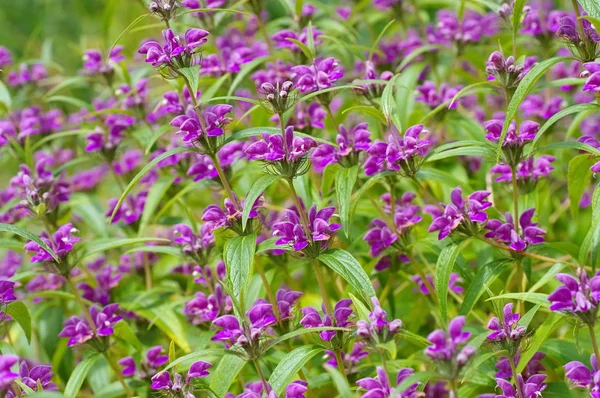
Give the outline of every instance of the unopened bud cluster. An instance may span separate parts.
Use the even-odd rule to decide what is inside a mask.
[[[265,96],[264,103],[264,107],[269,111],[276,114],[283,114],[294,105],[295,99],[294,93],[295,87],[291,81],[286,81],[281,84],[278,82],[274,85],[268,82],[264,83],[260,86],[259,92]]]

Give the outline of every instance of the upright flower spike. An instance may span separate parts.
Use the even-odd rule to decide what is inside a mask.
[[[161,46],[157,41],[146,41],[140,48],[138,52],[146,57],[145,61],[152,64],[152,66],[157,67],[165,78],[176,78],[181,76],[180,69],[189,67],[197,63],[198,54],[200,53],[202,45],[207,42],[206,37],[210,34],[206,31],[201,29],[192,28],[187,30],[183,39],[179,36],[174,34],[171,29],[167,29],[162,32],[165,45]]]
[[[521,374],[517,374],[517,382],[518,388],[508,381],[501,378],[496,378],[497,386],[502,392],[502,395],[496,395],[496,397],[511,398],[518,398],[520,397],[533,398],[542,396],[542,392],[547,386],[544,382],[546,375],[540,374],[531,376],[525,380]],[[518,392],[521,391],[522,395]]]
[[[438,369],[447,380],[456,380],[461,370],[475,353],[476,349],[466,344],[470,337],[471,333],[463,331],[466,319],[464,316],[459,316],[450,321],[447,332],[441,329],[438,329],[429,334],[427,338],[432,345],[425,349],[425,354],[438,365]]]
[[[374,347],[378,344],[386,342],[393,339],[403,326],[402,320],[398,319],[388,321],[386,312],[381,307],[377,298],[373,296],[371,299],[374,309],[369,315],[369,322],[362,320],[356,322],[357,330],[356,332],[359,337],[367,340],[373,343]]]
[[[300,324],[306,328],[319,327],[350,327],[354,325],[350,318],[353,314],[353,310],[349,307],[352,303],[352,299],[341,299],[335,306],[333,310],[333,318],[326,314],[321,317],[318,311],[312,307],[306,307],[302,309],[303,318],[301,319]],[[320,332],[320,336],[323,341],[331,341],[338,333],[338,331],[328,331],[330,330]],[[325,314],[325,307],[323,303],[322,309]]]
[[[339,61],[332,57],[315,62],[313,65],[302,65],[291,67],[292,74],[291,76],[296,85],[302,93],[306,93],[318,91],[332,87],[336,81],[343,77],[344,73],[344,69],[340,65]]]
[[[521,315],[513,313],[513,303],[507,303],[504,308],[502,320],[494,316],[489,322],[487,326],[491,332],[488,336],[488,339],[497,342],[512,340],[515,341],[519,340],[526,334],[526,328],[517,324],[518,321]]]
[[[520,230],[518,234],[513,223],[513,219],[510,213],[505,214],[506,223],[496,219],[488,221],[486,227],[489,231],[485,236],[508,244],[511,249],[517,251],[524,251],[529,245],[533,245],[541,243],[545,241],[544,235],[547,233],[536,225],[539,225],[531,220],[535,212],[534,208],[522,212],[519,220]]]
[[[507,92],[511,96],[521,81],[534,65],[537,58],[535,57],[526,57],[522,64],[517,64],[515,58],[511,56],[505,58],[499,51],[494,51],[489,57],[486,63],[486,72],[488,75],[488,80],[493,80],[498,82]]]
[[[534,140],[540,128],[539,124],[533,121],[522,121],[517,132],[516,122],[512,120],[502,142],[502,150],[504,154],[504,160],[510,167],[517,167],[523,160],[523,147],[528,143]],[[492,142],[499,142],[502,136],[504,120],[493,119],[483,123],[487,133],[485,138]]]
[[[233,308],[233,305],[230,296],[224,294],[222,284],[217,284],[214,288],[214,293],[210,293],[208,296],[202,292],[197,292],[192,300],[185,303],[184,309],[184,313],[191,324],[198,326],[213,321],[218,317],[230,313]]]
[[[578,277],[576,278],[568,274],[560,273],[555,276],[563,285],[559,287],[547,297],[551,304],[550,309],[553,311],[562,311],[579,318],[585,323],[593,325],[595,324],[599,308],[600,298],[600,271],[590,279],[585,270],[581,267],[578,271]]]
[[[404,390],[400,392],[395,389],[391,386],[389,378],[386,371],[382,367],[376,366],[376,372],[377,376],[373,378],[368,377],[356,381],[356,383],[359,387],[359,390],[363,390],[365,391],[361,397],[364,398],[416,398],[423,395],[417,389],[421,383],[416,383],[408,387]],[[398,386],[406,379],[414,373],[413,369],[408,368],[400,369],[396,377],[396,385]]]
[[[485,199],[492,193],[487,191],[477,191],[473,193],[465,200],[462,195],[462,187],[456,187],[451,194],[451,204],[445,205],[443,213],[436,208],[430,207],[428,208],[434,217],[433,221],[429,228],[428,232],[439,231],[438,239],[441,240],[448,236],[455,231],[459,234],[465,236],[475,236],[479,234],[487,219],[486,209],[493,205]]]
[[[556,30],[556,36],[560,38],[566,43],[568,48],[574,56],[583,63],[592,62],[597,58],[600,52],[600,36],[591,23],[585,19],[576,20],[567,15],[559,19],[559,26]],[[583,38],[580,31],[577,25],[579,22],[583,27]]]
[[[119,307],[119,304],[111,304],[100,310],[97,306],[92,306],[90,310],[90,316],[94,323],[94,330],[90,325],[86,317],[73,316],[65,321],[63,330],[60,332],[59,337],[68,338],[68,346],[70,347],[83,344],[89,342],[92,347],[99,351],[104,351],[107,347],[106,337],[114,334],[113,326],[124,317],[115,315]]]
[[[371,133],[368,129],[368,124],[365,122],[355,125],[350,131],[341,123],[336,136],[337,147],[327,144],[323,144],[316,148],[311,154],[311,159],[314,164],[315,171],[321,171],[328,165],[334,163],[338,163],[344,167],[351,167],[358,164],[360,153],[365,152],[369,149],[371,142]]]
[[[564,367],[566,373],[565,375],[570,382],[576,387],[588,389],[592,398],[596,398],[600,393],[600,366],[595,354],[590,355],[591,370],[584,364],[578,361],[574,361],[567,363]]]
[[[296,99],[294,94],[295,88],[294,83],[290,81],[286,81],[281,84],[278,81],[274,84],[265,82],[259,87],[258,92],[264,96],[264,99],[262,103],[265,108],[273,114],[282,115],[289,109],[293,107]]]
[[[78,233],[78,230],[74,228],[72,224],[68,223],[58,228],[51,238],[44,232],[40,235],[40,239],[50,248],[51,248],[60,261],[58,262],[43,248],[33,241],[28,242],[24,247],[26,251],[31,251],[37,253],[32,257],[31,262],[40,262],[52,272],[60,274],[64,276],[69,274],[73,265],[69,265],[67,257],[74,248],[74,244],[82,240],[71,235]]]
[[[195,234],[190,227],[184,224],[177,224],[172,228],[173,242],[180,246],[183,253],[191,258],[198,264],[206,264],[208,260],[215,243],[215,239],[212,232],[212,228],[210,224],[204,224],[201,226],[199,234]]]
[[[279,238],[276,242],[276,245],[289,245],[296,251],[300,251],[305,255],[311,258],[315,258],[324,250],[329,246],[336,231],[340,229],[342,225],[335,223],[330,223],[330,218],[334,215],[335,207],[328,207],[318,210],[313,204],[308,213],[308,231],[306,231],[301,221],[299,212],[295,208],[286,210],[285,215],[286,221],[279,222],[274,224],[272,235]]]
[[[387,143],[378,141],[371,145],[368,151],[368,156],[363,166],[367,175],[370,176],[385,171],[397,171],[401,174],[410,177],[414,176],[421,166],[423,159],[432,143],[428,140],[420,137],[429,133],[421,124],[408,128],[402,137],[398,137],[390,136]]]
[[[224,199],[224,207],[222,208],[216,205],[210,205],[205,208],[203,212],[202,219],[205,223],[207,230],[211,232],[223,228],[231,229],[239,235],[245,235],[253,231],[252,223],[248,223],[244,229],[242,226],[242,211],[235,208],[235,206],[229,198]],[[258,210],[263,204],[264,199],[261,195],[253,204],[249,217],[250,220],[258,217]],[[241,204],[242,209],[244,206],[245,200],[243,200]]]
[[[173,372],[172,374],[168,371],[161,372],[152,377],[151,389],[156,390],[161,390],[170,396],[186,398],[195,398],[194,392],[195,388],[193,381],[196,379],[203,378],[209,375],[208,369],[213,366],[211,363],[203,361],[197,361],[192,363],[184,380],[180,373]]]
[[[19,364],[19,371],[18,375],[21,383],[34,391],[58,391],[57,385],[52,382],[53,374],[51,366],[47,365],[39,365],[35,366],[29,361],[25,359],[22,359]],[[21,389],[15,390],[10,387],[6,393],[5,398],[16,398],[22,396]],[[0,391],[2,391],[2,382],[1,380],[2,376],[0,376]]]
[[[83,56],[83,69],[82,73],[87,76],[104,75],[109,82],[112,82],[112,78],[114,73],[114,66],[124,60],[126,58],[121,54],[124,49],[124,46],[116,45],[111,51],[107,58],[105,59],[100,51],[94,49],[86,50]]]

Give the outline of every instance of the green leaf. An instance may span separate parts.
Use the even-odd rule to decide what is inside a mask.
[[[183,351],[188,352],[191,350],[190,345],[186,337],[188,334],[183,324],[168,304],[147,309],[139,308],[135,306],[123,304],[124,308],[134,311],[139,315],[149,320],[150,324],[149,328],[154,325],[164,332],[168,338],[174,341]]]
[[[364,304],[363,302],[351,293],[349,293],[349,295],[352,301],[356,311],[358,318],[358,319],[362,320],[369,321],[369,317],[370,311]]]
[[[567,319],[566,318],[557,314],[552,313],[548,315],[541,326],[535,329],[535,334],[530,340],[528,350],[522,353],[521,357],[518,362],[516,370],[518,374],[522,372],[530,360],[549,337],[556,327]]]
[[[245,200],[244,207],[242,215],[242,228],[245,229],[247,224],[248,219],[253,207],[255,202],[266,189],[272,184],[283,177],[280,175],[270,174],[266,174],[258,179],[252,186],[247,195]]]
[[[589,145],[581,142],[573,141],[567,141],[563,142],[557,142],[546,146],[541,148],[536,149],[531,153],[541,152],[545,152],[550,150],[561,149],[570,149],[587,152],[595,155],[600,157],[600,150]]]
[[[0,104],[6,113],[11,109],[12,103],[10,93],[5,85],[1,80],[0,82]]]
[[[127,322],[117,322],[114,327],[114,336],[120,339],[126,343],[131,346],[141,354],[144,349],[142,344],[138,338],[136,334],[132,329]]]
[[[268,380],[271,386],[278,396],[282,394],[284,390],[303,366],[312,358],[323,351],[323,348],[313,345],[306,345],[295,349],[281,359]]]
[[[554,279],[554,276],[561,271],[566,265],[562,263],[556,263],[529,289],[529,292],[534,292],[544,286],[545,284]]]
[[[505,271],[507,270],[510,264],[510,260],[503,259],[490,262],[480,267],[472,282],[469,285],[465,293],[463,302],[458,313],[464,315],[468,315],[475,304],[484,292],[484,288],[490,284]]]
[[[329,267],[347,281],[363,298],[366,303],[370,306],[372,297],[377,296],[370,279],[356,259],[348,252],[342,249],[330,249],[316,258]]]
[[[37,391],[32,394],[28,394],[27,397],[30,398],[65,398],[65,395],[55,391]]]
[[[340,398],[354,398],[355,396],[352,392],[347,380],[337,369],[331,366],[325,366],[324,368],[329,374],[339,394]]]
[[[144,231],[150,220],[155,214],[160,202],[171,186],[173,182],[173,179],[170,175],[169,177],[161,178],[153,183],[148,193],[141,218],[138,230],[138,235]]]
[[[306,334],[319,332],[326,331],[343,331],[348,332],[352,330],[347,328],[333,327],[315,327],[311,328],[298,329],[287,333],[272,340],[267,343],[267,349],[269,349],[284,341],[288,340],[292,338]]]
[[[65,388],[64,395],[69,398],[76,398],[83,383],[87,375],[93,366],[96,362],[102,355],[99,353],[94,353],[82,360],[75,368],[71,374],[69,379]]]
[[[246,129],[242,130],[230,135],[226,140],[226,144],[227,143],[238,140],[244,138],[252,137],[257,136],[264,134],[275,135],[281,134],[281,130],[279,128],[269,127],[253,127]],[[296,131],[294,131],[294,135],[299,137],[306,138],[310,137],[311,138],[318,142],[323,143],[337,147],[337,145],[325,139],[320,138],[315,136],[315,137]]]
[[[495,153],[487,145],[480,143],[477,146],[473,145],[467,145],[467,146],[450,149],[437,153],[428,156],[426,162],[429,162],[448,158],[452,157],[463,156],[469,156],[489,158]]]
[[[204,360],[208,357],[222,356],[225,352],[221,349],[204,349],[202,350],[196,351],[171,361],[165,368],[161,370],[161,373],[170,369],[182,363],[190,362],[191,363],[201,360]]]
[[[467,86],[458,91],[448,104],[447,107],[449,110],[457,100],[466,95],[466,93],[476,88],[487,87],[501,87],[498,81],[488,81],[478,82]]]
[[[193,97],[195,98],[198,92],[199,76],[200,65],[193,65],[193,66],[182,68],[178,70],[184,77],[187,82],[189,88],[191,89]]]
[[[497,351],[494,350],[493,352],[489,352],[479,356],[474,359],[465,371],[463,376],[462,383],[464,383],[469,380],[478,369],[483,364],[492,358],[507,353],[505,350]]]
[[[501,135],[497,148],[497,161],[499,162],[502,151],[502,147],[509,127],[516,114],[521,103],[531,90],[538,79],[554,65],[560,62],[564,62],[573,59],[569,57],[554,57],[541,62],[531,69],[520,82],[511,99],[506,111],[506,116]]]
[[[6,314],[8,315],[19,324],[23,331],[27,339],[28,343],[31,343],[31,332],[32,334],[31,316],[27,307],[20,301],[16,301],[9,304],[6,310]]]
[[[299,98],[298,97],[297,103],[304,102],[310,99],[326,93],[331,92],[339,91],[347,89],[357,89],[362,88],[358,86],[353,84],[348,84],[350,85],[345,85],[332,87],[324,89],[319,90],[305,95]],[[316,137],[311,137],[314,138]]]
[[[384,28],[382,29],[374,42],[371,47],[371,51],[369,53],[369,61],[371,61],[376,49],[378,48],[378,45],[381,40],[389,28],[396,22],[394,18],[392,20],[388,22]]]
[[[415,333],[411,332],[407,330],[401,330],[400,333],[405,339],[421,347],[426,347],[430,345],[430,343],[426,338]]]
[[[231,73],[226,73],[218,79],[207,89],[203,92],[201,97],[200,100],[204,103],[208,102],[213,98],[224,83],[228,80],[229,80],[230,74]]]
[[[308,22],[306,39],[307,43],[307,47],[312,56],[307,56],[310,61],[314,63],[314,59],[316,56],[316,52],[314,40],[313,31],[312,21]]]
[[[227,278],[229,282],[229,290],[232,295],[232,299],[237,302],[241,313],[245,312],[245,300],[247,293],[248,286],[250,281],[256,246],[256,234],[247,235],[236,237],[226,242],[223,251],[223,258],[226,266],[227,274]]]
[[[113,44],[108,52],[108,54],[110,54],[123,36],[135,26],[148,16],[152,15],[152,13],[148,13],[139,16],[130,23],[123,32],[121,32]]]
[[[67,96],[59,95],[55,95],[44,99],[46,103],[51,103],[56,102],[65,103],[71,105],[75,107],[79,110],[80,109],[93,110],[90,104],[78,98]]]
[[[518,322],[518,325],[524,326],[527,328],[533,319],[535,315],[537,312],[541,307],[540,305],[536,305],[528,311]]]
[[[443,324],[448,323],[448,311],[447,307],[448,285],[456,260],[464,243],[462,244],[452,244],[447,246],[441,251],[436,264],[436,269],[435,288]]]
[[[114,209],[109,221],[110,223],[114,218],[116,213],[128,195],[142,178],[157,164],[163,160],[174,155],[181,153],[193,151],[195,150],[193,148],[183,147],[178,147],[161,154],[158,156],[144,166],[132,180],[125,189],[118,201]]]
[[[110,239],[97,242],[90,242],[85,245],[86,250],[85,253],[85,257],[100,253],[117,248],[141,243],[152,242],[161,242],[168,243],[172,242],[168,239],[148,237],[142,237],[138,238]]]
[[[578,258],[578,261],[582,266],[587,265],[591,265],[593,271],[595,272],[598,261],[600,257],[600,185],[597,185],[594,191],[592,199],[592,221],[588,232],[581,246]]]
[[[588,15],[595,19],[600,19],[600,6],[596,0],[578,0],[579,3]]]
[[[259,57],[254,59],[250,62],[243,65],[241,69],[236,75],[227,92],[227,96],[231,96],[235,91],[239,84],[243,82],[245,77],[257,67],[267,61],[274,58],[271,56],[265,56]]]
[[[153,131],[151,137],[148,139],[146,144],[144,153],[147,155],[149,154],[157,140],[163,135],[173,128],[169,125],[165,125],[160,127]]]
[[[221,360],[217,368],[213,373],[210,385],[211,390],[215,393],[218,398],[224,397],[232,383],[247,362],[246,359],[233,355],[225,355]]]
[[[551,127],[557,122],[567,116],[575,113],[588,112],[586,111],[596,110],[600,109],[599,105],[594,103],[587,103],[585,104],[577,104],[564,109],[558,112],[545,122],[536,135],[531,145],[530,156],[536,147],[538,142],[546,131]]]
[[[49,254],[53,257],[56,262],[60,262],[59,258],[56,255],[53,250],[44,243],[39,237],[28,231],[10,224],[6,224],[0,223],[0,232],[7,232],[18,235],[22,237],[35,242]]]
[[[144,245],[146,246],[142,246],[130,249],[123,253],[124,255],[137,252],[144,252],[153,253],[166,254],[174,256],[180,256],[182,255],[180,247],[166,246],[148,246]]]
[[[381,98],[381,109],[384,116],[386,120],[390,119],[393,111],[396,107],[394,105],[394,87],[398,78],[402,75],[396,74],[389,82],[384,89]]]
[[[434,380],[440,375],[434,372],[416,372],[405,379],[393,390],[391,396],[396,396],[398,395],[412,385],[421,382],[424,386],[430,380]]]
[[[335,190],[341,222],[346,236],[349,236],[350,220],[350,208],[352,207],[351,200],[354,186],[358,176],[359,166],[356,165],[350,168],[341,168],[336,175],[335,186]]]
[[[582,154],[571,159],[568,166],[568,190],[571,214],[575,220],[578,220],[579,214],[579,204],[582,196],[585,190],[589,185],[592,174],[590,169],[595,162],[593,158],[586,154]]]
[[[396,71],[401,71],[411,62],[421,55],[428,52],[434,52],[448,50],[448,48],[441,45],[433,44],[431,45],[427,45],[421,46],[413,51],[409,52],[411,53],[405,57],[404,56],[402,61],[396,69]]]
[[[356,112],[365,113],[373,117],[385,125],[387,122],[384,115],[380,110],[371,106],[359,105],[357,106],[353,106],[342,111],[343,115],[349,112]]]
[[[524,293],[507,293],[492,297],[485,301],[496,300],[510,299],[526,301],[536,304],[549,309],[549,302],[547,298],[548,294],[523,292]]]
[[[513,5],[512,22],[512,33],[514,38],[518,37],[521,23],[522,23],[522,14],[524,6],[525,6],[526,0],[516,0]]]

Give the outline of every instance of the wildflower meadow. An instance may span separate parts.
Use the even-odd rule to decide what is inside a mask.
[[[363,398],[600,398],[600,60],[600,2],[594,0],[384,0],[0,0],[0,390],[0,397],[65,398],[88,397]]]

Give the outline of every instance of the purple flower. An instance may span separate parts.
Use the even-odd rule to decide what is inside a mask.
[[[106,74],[111,74],[114,70],[114,64],[117,64],[126,58],[121,53],[125,47],[118,45],[113,48],[106,60],[103,60],[102,53],[98,50],[92,49],[85,51],[83,58],[83,74],[91,76],[93,75]]]
[[[348,319],[352,316],[353,310],[349,307],[352,303],[352,299],[342,299],[335,305],[333,315],[331,318],[328,314],[324,314],[322,318],[321,317],[316,309],[312,307],[306,307],[301,310],[303,316],[300,322],[300,324],[306,328],[319,327],[350,327],[354,324]],[[320,333],[321,339],[325,341],[331,341],[336,335],[338,331],[332,330],[327,330]],[[325,311],[324,303],[322,307],[324,313]]]
[[[288,126],[285,130],[285,140],[280,134],[263,134],[262,139],[251,144],[245,150],[249,160],[259,160],[272,163],[279,162],[292,163],[301,161],[308,153],[311,149],[317,147],[316,141],[309,137],[302,137],[294,136],[294,126]]]
[[[590,136],[583,136],[578,139],[578,141],[591,146],[597,149],[600,149],[600,141]],[[589,169],[595,173],[596,173],[600,172],[600,161],[596,163]]]
[[[494,14],[482,15],[472,11],[466,11],[461,21],[455,12],[447,10],[442,10],[437,13],[437,22],[435,27],[428,26],[428,39],[433,43],[446,45],[454,42],[459,46],[463,46],[469,43],[475,43],[485,36],[490,36],[496,33],[498,29],[498,17]]]
[[[298,300],[302,296],[303,292],[293,291],[288,288],[284,287],[279,289],[276,293],[276,297],[277,305],[279,313],[280,320],[289,320],[294,318],[292,311]]]
[[[58,228],[51,238],[43,231],[39,238],[50,248],[54,251],[59,260],[63,260],[73,248],[75,243],[81,241],[81,239],[70,235],[78,232],[70,222]],[[31,262],[51,262],[55,261],[51,255],[34,241],[29,241],[24,247],[26,251],[32,251],[37,253],[32,257]]]
[[[17,355],[0,355],[0,392],[6,390],[12,383],[15,379],[16,380],[20,375],[11,371],[11,367],[17,363],[18,359]]]
[[[578,279],[568,274],[560,273],[555,276],[563,285],[559,287],[547,297],[551,304],[550,309],[553,311],[565,311],[586,317],[587,312],[591,314],[593,319],[593,313],[597,310],[600,299],[600,270],[595,276],[589,279],[584,268],[578,269]]]
[[[522,112],[523,117],[527,118],[532,117],[538,117],[544,120],[546,120],[553,116],[561,110],[565,103],[564,97],[556,96],[552,97],[547,100],[542,96],[533,94],[527,96],[520,105],[520,109]]]
[[[25,384],[26,386],[35,391],[58,391],[58,387],[51,381],[53,374],[49,365],[39,365],[35,366],[26,360],[20,360],[19,373],[21,383]],[[11,389],[7,391],[5,398],[15,398],[23,395],[16,393]],[[2,382],[0,380],[0,390],[2,390],[1,386]],[[39,389],[40,385],[42,389]]]
[[[457,294],[462,294],[465,289],[457,284],[463,282],[462,278],[460,278],[459,274],[453,272],[450,274],[450,278],[448,284],[449,290]],[[419,275],[413,275],[411,278],[412,281],[416,283],[418,287],[418,291],[425,295],[430,295],[429,289],[427,285]],[[430,274],[426,274],[425,276],[431,287],[434,288],[434,277]]]
[[[12,250],[7,250],[4,254],[2,259],[0,259],[0,279],[8,279],[14,276],[16,272],[21,266],[23,260],[23,256],[19,254]]]
[[[533,208],[523,212],[519,218],[520,230],[520,236],[517,232],[513,223],[513,219],[510,213],[505,213],[506,222],[504,223],[496,219],[488,221],[486,227],[489,231],[484,237],[496,239],[501,242],[508,243],[511,249],[517,251],[522,251],[526,249],[528,245],[533,245],[541,243],[545,241],[544,236],[547,232],[537,227],[537,223],[531,221],[536,210]]]
[[[521,147],[534,139],[540,128],[538,123],[531,121],[525,121],[520,124],[518,133],[517,134],[516,123],[513,119],[506,133],[503,144],[503,147]],[[496,119],[492,119],[484,123],[484,127],[488,133],[485,138],[493,142],[499,142],[501,135],[504,121]]]
[[[209,375],[208,369],[213,365],[211,363],[203,361],[198,361],[191,364],[190,368],[184,381],[179,373],[173,373],[173,380],[171,380],[171,374],[166,371],[159,373],[152,377],[151,389],[156,390],[163,390],[186,398],[193,397],[194,385],[190,382],[194,379],[203,378]]]
[[[355,342],[351,351],[346,353],[342,350],[340,354],[347,374],[352,374],[358,372],[358,368],[357,366],[362,359],[369,355],[369,351],[367,349],[367,343],[363,341],[358,341],[360,342]],[[338,365],[336,355],[333,351],[327,350],[325,352],[325,356],[328,360],[324,365],[324,367],[329,366],[336,368]]]
[[[316,148],[311,155],[311,159],[314,165],[314,170],[320,172],[328,165],[334,163],[339,163],[345,166],[350,167],[357,163],[360,152],[364,152],[369,149],[371,141],[370,137],[371,133],[368,129],[368,124],[366,122],[358,124],[349,132],[342,123],[339,127],[336,138],[337,148],[331,145],[324,144]]]
[[[230,199],[227,197],[224,201],[224,207],[222,208],[216,205],[210,205],[205,208],[203,212],[202,219],[210,232],[214,231],[220,228],[229,228],[241,234],[245,231],[241,226],[242,211],[238,210]],[[255,219],[258,215],[258,209],[261,207],[264,200],[261,195],[255,202],[249,215],[249,219]],[[244,206],[245,200],[242,200],[241,207],[242,209]]]
[[[200,234],[195,234],[190,227],[184,224],[177,224],[172,228],[173,242],[180,246],[184,254],[188,255],[195,259],[199,260],[206,261],[215,242],[215,238],[211,231],[212,227],[208,224],[201,225]]]
[[[63,329],[58,336],[68,338],[68,347],[76,345],[83,344],[92,339],[104,337],[114,334],[113,326],[123,317],[114,315],[120,306],[117,304],[111,304],[100,310],[95,306],[90,307],[90,315],[93,321],[96,332],[91,328],[86,318],[84,317],[73,316],[65,321]]]
[[[149,41],[143,44],[137,52],[146,56],[146,61],[156,67],[175,65],[178,68],[182,62],[187,66],[191,65],[189,58],[196,53],[201,45],[207,42],[206,37],[210,34],[206,31],[201,29],[196,29],[192,28],[187,30],[183,40],[170,29],[163,30],[162,34],[165,43],[162,47],[157,41]]]
[[[390,136],[387,143],[379,141],[376,141],[367,151],[369,155],[365,161],[364,166],[365,171],[368,176],[376,174],[387,170],[394,171],[401,171],[408,175],[414,175],[420,166],[420,159],[425,156],[431,144],[429,140],[420,138],[421,135],[427,135],[429,132],[421,125],[416,125],[407,129],[402,138]]]
[[[592,62],[588,62],[583,64],[586,71],[581,74],[581,77],[588,77],[583,87],[583,91],[590,91],[594,93],[600,92],[600,63]]]
[[[111,289],[116,288],[123,274],[117,273],[113,273],[114,271],[111,266],[106,266],[96,274],[96,286],[94,287],[86,283],[82,283],[78,285],[78,288],[82,290],[82,297],[89,301],[97,303],[104,306],[109,304],[111,297]]]
[[[542,396],[541,392],[547,387],[544,381],[546,379],[546,375],[540,374],[531,376],[525,381],[522,375],[518,373],[517,378],[517,382],[519,386],[518,390],[507,380],[500,378],[496,378],[497,387],[501,389],[502,393],[501,395],[496,395],[496,397],[503,398],[536,398]],[[519,389],[523,395],[519,394],[518,393]]]
[[[546,355],[541,352],[536,352],[531,359],[530,359],[522,373],[525,378],[529,377],[531,375],[537,374],[547,370],[541,362],[541,361]],[[501,378],[508,379],[512,377],[512,371],[510,362],[508,357],[503,356],[496,364],[498,371],[495,376]],[[517,366],[519,362],[520,358],[520,354],[518,351],[513,357],[514,365]]]
[[[305,45],[307,45],[308,33],[308,28],[304,28],[300,34],[288,29],[282,30],[271,36],[276,48],[284,48],[292,51],[293,52],[300,52],[301,50],[299,46],[293,42],[287,39],[292,39],[300,42]],[[312,32],[314,46],[321,44],[321,41],[317,38],[322,35],[321,31],[313,27]],[[305,6],[309,6],[306,3]]]
[[[46,69],[44,65],[35,63],[31,65],[21,64],[18,71],[11,71],[8,75],[6,79],[9,86],[14,87],[20,87],[25,85],[29,83],[35,83],[47,78],[48,74]]]
[[[394,395],[392,395],[392,388],[387,373],[383,368],[378,366],[376,369],[377,376],[374,378],[364,378],[356,381],[356,382],[360,389],[367,391],[361,396],[364,398],[417,398],[422,394],[417,389],[420,383],[413,384],[403,391],[399,392],[394,390]],[[396,379],[396,385],[400,385],[403,381],[414,373],[413,369],[407,368],[402,368],[398,373]]]
[[[419,94],[415,99],[416,101],[421,102],[433,109],[445,102],[450,102],[462,87],[453,87],[449,86],[445,83],[442,83],[438,88],[435,83],[426,80],[423,85],[416,87]],[[458,100],[452,104],[452,109],[456,109]]]
[[[425,354],[440,366],[439,370],[448,374],[444,375],[453,379],[458,371],[464,366],[475,353],[475,349],[471,346],[465,345],[472,333],[463,331],[466,317],[459,316],[451,320],[447,332],[441,329],[438,329],[430,333],[427,338],[432,345],[425,349]]]
[[[361,83],[356,81],[353,83],[361,87],[354,89],[356,93],[364,96],[369,99],[381,97],[385,86],[377,82],[371,83]],[[385,71],[378,75],[375,65],[372,61],[368,60],[363,64],[359,64],[360,68],[364,69],[364,80],[383,80],[388,81],[392,79],[393,73],[389,71]]]
[[[115,213],[115,209],[118,202],[117,198],[110,199],[108,203],[109,209],[105,215],[107,217],[111,217],[114,211],[115,214],[111,222],[113,224],[121,221],[125,224],[131,224],[137,221],[142,215],[148,194],[148,191],[143,191],[135,195],[130,193]]]
[[[145,357],[142,361],[139,371],[139,377],[144,378],[154,374],[156,370],[169,361],[169,356],[160,354],[163,352],[163,347],[159,345],[149,348],[146,352]],[[121,372],[123,376],[129,377],[133,377],[138,371],[135,361],[132,357],[125,357],[118,362],[123,368]]]
[[[7,280],[0,280],[0,306],[4,306],[16,300],[14,293],[15,282]]]
[[[320,90],[332,87],[336,81],[343,77],[344,71],[340,65],[339,61],[332,57],[317,61],[316,61],[314,65],[302,65],[291,67],[292,74],[291,76],[296,85],[302,93],[306,93]]]
[[[327,116],[326,110],[317,102],[310,103],[304,102],[296,103],[293,112],[288,120],[287,127],[292,126],[297,130],[309,133],[314,129],[325,129],[324,121]],[[275,122],[279,122],[279,115],[274,115],[271,121]]]
[[[596,398],[600,392],[600,366],[594,353],[590,357],[590,363],[592,367],[591,371],[587,366],[580,362],[574,361],[567,363],[564,368],[566,372],[566,376],[573,385],[580,388],[586,388],[590,390],[590,395],[592,398]]]
[[[334,215],[335,207],[327,207],[317,211],[317,207],[313,204],[308,213],[308,231],[305,231],[305,227],[301,223],[300,216],[297,209],[287,209],[285,212],[286,221],[276,223],[273,227],[272,235],[280,238],[276,241],[276,245],[290,245],[296,251],[301,251],[307,248],[309,245],[317,251],[326,248],[331,241],[335,231],[341,228],[341,224],[329,223],[330,218]],[[307,232],[310,234],[308,237]]]
[[[503,318],[502,322],[498,317],[493,317],[488,323],[487,327],[492,333],[488,334],[488,339],[497,342],[513,340],[512,341],[520,340],[526,334],[526,327],[517,325],[521,315],[513,313],[513,303],[509,303],[505,305],[503,312]]]
[[[200,121],[197,114],[193,108],[189,107],[185,114],[176,117],[171,121],[170,125],[179,129],[177,133],[183,136],[182,139],[183,143],[190,144],[206,139],[223,135],[224,133],[223,127],[231,122],[232,119],[226,116],[232,109],[231,105],[219,104],[203,110],[203,122]]]
[[[60,203],[68,202],[70,195],[70,191],[69,186],[62,174],[56,177],[46,168],[49,164],[49,159],[45,158],[37,162],[34,174],[27,165],[20,165],[20,170],[16,176],[11,179],[10,186],[15,189],[15,194],[19,196],[23,199],[21,205],[27,208],[35,214],[43,214],[55,211]]]
[[[228,348],[238,343],[242,347],[258,344],[263,335],[271,333],[271,326],[278,322],[273,312],[271,304],[260,302],[255,304],[246,312],[246,316],[249,321],[243,320],[242,323],[233,315],[225,315],[218,318],[213,321],[213,325],[222,328],[210,339],[214,341],[223,341]]]
[[[517,165],[516,176],[518,181],[526,184],[529,183],[535,183],[542,177],[549,175],[555,168],[551,166],[555,159],[555,157],[548,155],[543,155],[535,159],[532,157],[525,159]],[[492,167],[490,171],[500,175],[494,180],[497,182],[512,182],[512,171],[509,165],[504,163],[500,163]]]
[[[494,80],[498,82],[506,89],[512,91],[516,88],[524,77],[531,69],[537,59],[536,57],[526,57],[522,64],[516,64],[516,59],[512,56],[505,58],[500,52],[495,51],[488,57],[488,61],[486,63],[486,73],[489,75],[487,80]]]
[[[4,46],[0,46],[0,68],[6,67],[12,65],[13,61],[11,52],[5,47]]]
[[[373,296],[371,299],[374,309],[369,315],[370,322],[362,320],[357,321],[356,325],[357,327],[357,335],[362,338],[372,340],[377,344],[380,342],[385,342],[393,338],[403,326],[401,319],[395,319],[388,323],[387,314],[381,307],[377,298]]]
[[[444,206],[444,212],[435,214],[434,219],[427,232],[439,231],[438,240],[441,240],[448,236],[455,230],[459,233],[469,236],[478,234],[480,229],[478,225],[486,222],[487,218],[486,209],[493,205],[485,199],[492,193],[485,191],[477,191],[473,193],[465,200],[462,195],[462,187],[457,187],[452,191],[451,196],[452,203]]]
[[[285,390],[285,398],[305,398],[304,394],[308,391],[308,382],[301,380],[295,380],[288,385]]]
[[[188,321],[194,325],[201,325],[201,324],[214,321],[219,315],[223,315],[229,313],[233,307],[230,297],[223,294],[223,287],[218,283],[214,288],[214,292],[207,296],[204,292],[197,292],[192,300],[185,303],[184,309],[184,313],[188,319]]]

